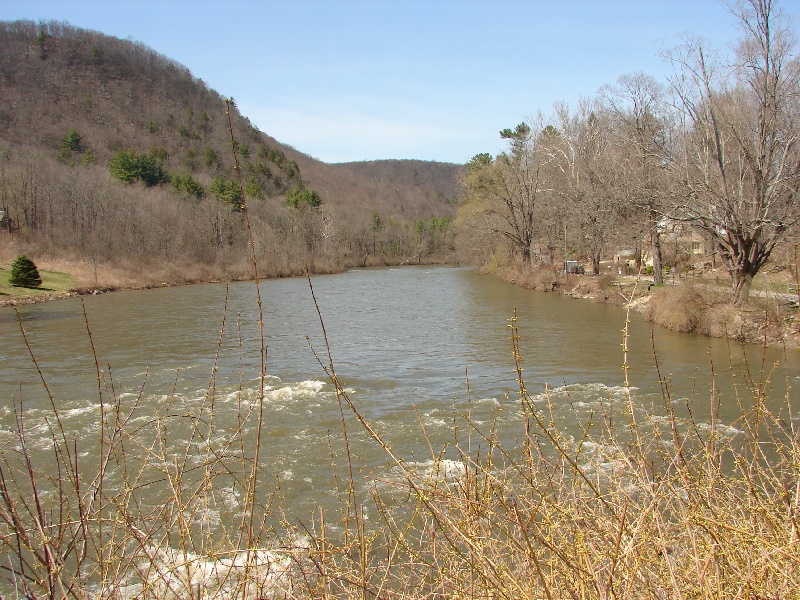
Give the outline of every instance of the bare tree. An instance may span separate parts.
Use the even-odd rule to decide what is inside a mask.
[[[609,243],[621,226],[621,210],[615,190],[616,169],[611,152],[610,120],[597,104],[584,100],[573,114],[565,104],[556,105],[559,127],[558,136],[561,143],[552,147],[560,149],[560,160],[562,179],[558,187],[562,197],[568,204],[580,228],[579,242],[583,251],[591,260],[594,274],[598,274],[603,253],[607,251]]]
[[[670,56],[676,72],[671,81],[682,116],[682,136],[671,163],[684,189],[673,201],[671,216],[687,221],[712,238],[731,276],[733,285],[733,304],[740,305],[747,301],[753,278],[768,259],[775,246],[798,219],[797,195],[800,182],[800,150],[797,145],[800,132],[800,62],[797,57],[795,38],[775,0],[745,0],[733,11],[741,26],[743,37],[729,65],[715,58],[700,41],[689,41]]]
[[[484,204],[483,213],[492,232],[505,238],[509,243],[514,253],[519,253],[524,264],[530,264],[532,247],[535,237],[537,204],[550,184],[546,176],[549,167],[555,158],[548,148],[547,143],[552,127],[544,127],[540,120],[533,129],[528,123],[521,123],[514,129],[505,129],[499,133],[503,139],[509,140],[510,150],[494,158],[485,154],[478,155],[469,162],[466,183],[472,201]]]
[[[617,159],[619,192],[627,203],[641,212],[647,234],[653,266],[654,283],[663,283],[660,223],[663,212],[665,189],[666,189],[664,159],[667,149],[669,119],[663,113],[665,107],[663,87],[649,75],[639,72],[619,77],[616,86],[607,86],[602,91],[603,103],[615,122],[613,129]]]

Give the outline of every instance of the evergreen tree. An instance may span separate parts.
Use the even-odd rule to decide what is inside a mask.
[[[71,129],[62,140],[62,149],[72,152],[82,152],[83,150],[81,143],[83,136],[75,129]]]
[[[109,164],[109,170],[112,176],[129,184],[140,180],[147,188],[167,181],[168,177],[163,167],[164,152],[157,149],[152,150],[148,153],[140,155],[133,149],[118,151]]]
[[[37,288],[41,286],[42,282],[40,275],[36,266],[30,259],[23,255],[19,255],[14,261],[11,266],[11,273],[9,281],[12,286],[31,288]]]
[[[221,176],[215,178],[210,185],[210,190],[213,196],[219,200],[231,204],[235,210],[242,210],[243,206],[243,198],[237,180],[226,178]]]
[[[299,208],[303,202],[314,208],[319,207],[322,203],[321,197],[315,189],[306,189],[302,182],[301,182],[289,191],[284,202],[291,208]]]

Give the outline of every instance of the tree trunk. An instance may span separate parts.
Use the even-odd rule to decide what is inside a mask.
[[[731,273],[733,281],[733,298],[732,302],[733,306],[740,307],[745,305],[748,301],[753,279],[753,275],[744,271],[735,271]]]
[[[753,280],[756,275],[766,260],[766,257],[760,261],[754,262],[741,256],[735,257],[731,257],[726,253],[724,248],[722,248],[722,257],[731,276],[733,293],[732,305],[738,307],[744,306],[749,301],[749,295]]]
[[[732,305],[739,307],[744,305],[748,302],[751,285],[754,278],[761,268],[768,260],[774,246],[775,237],[771,243],[752,239],[744,239],[740,236],[732,236],[719,245],[721,258],[731,276],[733,291]]]
[[[592,255],[592,267],[594,275],[600,275],[600,264],[601,256],[599,252]]]
[[[653,265],[653,275],[655,284],[663,284],[663,276],[662,253],[660,239],[660,235],[655,228],[651,228],[651,250]]]

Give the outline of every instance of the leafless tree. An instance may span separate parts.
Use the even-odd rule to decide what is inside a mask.
[[[602,256],[608,249],[609,242],[622,225],[620,207],[615,191],[616,170],[611,153],[611,122],[596,102],[582,101],[575,112],[570,111],[565,103],[555,106],[558,119],[558,136],[561,141],[560,165],[563,178],[558,188],[580,228],[578,241],[584,254],[590,258],[594,274],[598,274]]]
[[[509,140],[510,150],[494,158],[488,155],[478,155],[470,161],[466,184],[473,204],[481,204],[483,214],[492,233],[501,236],[507,240],[513,252],[520,255],[524,264],[531,264],[531,254],[536,232],[536,212],[544,194],[552,184],[546,175],[556,159],[548,147],[549,137],[554,130],[545,126],[540,118],[533,126],[522,122],[514,129],[501,130],[501,138]]]
[[[653,266],[654,283],[663,283],[662,254],[660,230],[666,190],[665,158],[668,148],[668,118],[664,113],[666,106],[663,87],[649,75],[639,72],[619,77],[616,86],[607,86],[602,91],[603,104],[614,121],[613,133],[619,184],[618,191],[627,203],[641,212],[647,234]]]
[[[796,40],[776,0],[745,0],[733,10],[744,34],[735,53],[730,58],[716,57],[700,40],[690,40],[669,55],[676,70],[671,82],[681,113],[682,136],[670,163],[683,188],[673,199],[671,216],[687,221],[713,239],[731,276],[733,285],[733,304],[740,305],[747,301],[753,278],[768,259],[775,246],[798,219],[798,187],[800,183],[800,63],[796,51]]]

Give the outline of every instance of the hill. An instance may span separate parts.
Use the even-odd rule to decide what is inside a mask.
[[[69,260],[90,263],[94,272],[110,269],[136,280],[148,272],[164,280],[245,276],[248,271],[241,204],[245,200],[255,224],[257,250],[269,274],[299,273],[306,261],[319,270],[335,270],[354,265],[449,259],[452,246],[445,231],[458,203],[462,166],[412,160],[325,164],[261,132],[233,107],[232,114],[234,143],[241,163],[245,199],[236,191],[226,99],[193,76],[189,69],[145,46],[60,22],[0,22],[0,205],[0,262],[21,249],[41,260]]]

